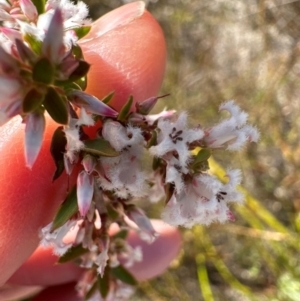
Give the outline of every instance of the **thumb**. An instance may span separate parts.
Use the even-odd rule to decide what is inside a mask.
[[[163,33],[157,22],[150,13],[145,10],[145,2],[139,1],[121,7],[109,13],[95,22],[90,33],[79,43],[84,52],[85,59],[92,64],[88,76],[87,92],[101,98],[115,90],[115,94],[110,104],[115,110],[120,110],[122,106],[132,94],[134,101],[141,101],[157,94],[161,85],[165,69],[166,57],[166,47]]]
[[[38,244],[38,230],[51,221],[56,210],[65,197],[68,184],[68,179],[64,175],[52,185],[51,180],[55,167],[49,153],[51,137],[56,125],[48,120],[42,149],[31,172],[25,166],[23,144],[24,127],[21,123],[20,118],[16,118],[0,128],[0,180],[3,184],[0,191],[0,218],[2,225],[0,232],[0,285],[4,283],[35,249]],[[137,101],[156,94],[162,79],[165,61],[165,45],[161,30],[151,15],[144,10],[143,2],[137,2],[125,6],[105,16],[94,24],[90,33],[81,44],[86,58],[92,65],[88,80],[89,82],[87,91],[100,98],[115,89],[116,95],[113,105],[117,108],[132,93]],[[70,181],[70,186],[74,183],[76,175]]]

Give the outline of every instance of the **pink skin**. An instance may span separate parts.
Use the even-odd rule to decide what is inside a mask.
[[[3,184],[0,191],[0,218],[2,227],[0,229],[0,285],[4,284],[11,277],[10,282],[19,285],[39,285],[43,287],[62,284],[77,280],[80,275],[80,270],[75,266],[70,264],[59,266],[53,265],[57,259],[49,249],[37,248],[38,242],[38,230],[50,222],[61,202],[65,197],[68,185],[67,176],[63,176],[51,185],[51,179],[55,168],[49,153],[50,138],[57,125],[53,122],[47,121],[44,143],[38,158],[31,171],[25,166],[23,142],[24,128],[19,118],[15,118],[6,125],[0,128],[0,141],[1,161],[0,178]],[[141,101],[157,94],[164,74],[166,54],[165,43],[161,29],[153,17],[145,10],[141,2],[135,2],[118,9],[106,15],[94,23],[92,31],[85,39],[81,45],[85,53],[85,57],[92,65],[87,92],[91,93],[100,98],[112,91],[116,91],[113,103],[114,109],[119,109],[130,94],[134,95],[136,101]],[[180,247],[180,236],[177,230],[160,222],[155,222],[154,226],[161,235],[154,244],[150,245],[141,242],[135,234],[131,234],[129,241],[134,245],[141,244],[144,251],[144,258],[143,262],[133,267],[132,272],[137,278],[141,280],[153,277],[161,273],[176,255]],[[73,284],[66,287],[52,287],[47,290],[47,298],[44,292],[34,300],[49,300],[66,301],[77,300],[72,289]],[[1,299],[2,292],[0,288],[0,301],[9,300],[16,289],[6,291],[6,297]],[[70,179],[70,185],[75,184],[77,172],[75,169]]]

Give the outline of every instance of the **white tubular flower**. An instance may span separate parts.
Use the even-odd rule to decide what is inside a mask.
[[[72,164],[77,161],[76,160],[78,156],[77,153],[84,147],[84,143],[80,140],[79,127],[79,126],[84,125],[90,126],[94,124],[94,121],[91,115],[87,113],[84,109],[81,109],[81,110],[79,118],[80,119],[70,118],[69,125],[64,127],[64,131],[67,139],[66,152],[65,156],[66,156],[65,160],[69,159],[70,163]]]
[[[220,106],[220,111],[224,110],[228,111],[231,115],[231,117],[223,121],[210,129],[207,130],[204,140],[208,147],[213,148],[218,148],[225,147],[229,150],[235,151],[240,149],[247,141],[251,141],[256,142],[259,138],[259,134],[256,128],[252,126],[246,124],[248,116],[248,114],[243,111],[232,101],[228,101]]]
[[[143,141],[144,143],[144,138],[143,138],[141,129],[129,125],[125,128],[123,125],[116,121],[110,120],[106,120],[103,126],[102,133],[103,137],[108,141],[115,150],[120,151],[129,146],[138,145],[142,145]]]
[[[25,129],[25,158],[27,167],[32,168],[33,165],[37,158],[40,151],[42,145],[45,128],[45,123],[46,125],[44,114],[42,113],[32,113],[28,115],[27,114],[25,121],[26,126]]]
[[[40,240],[41,238],[40,244],[46,248],[47,247],[53,247],[53,253],[56,255],[61,256],[67,252],[68,250],[72,245],[72,243],[65,243],[63,240],[67,233],[71,230],[77,225],[77,221],[70,221],[70,220],[65,224],[59,228],[54,231],[50,232],[52,227],[52,223],[48,224],[48,225],[41,229],[40,236]]]
[[[72,1],[68,0],[48,0],[46,6],[46,10],[49,11],[54,10],[59,7],[62,11],[64,19],[64,27],[67,29],[80,27],[80,26],[91,23],[89,22],[91,21],[87,19],[88,13],[88,9],[87,5],[83,2],[79,0],[75,5]]]
[[[124,151],[120,156],[113,158],[101,158],[101,164],[103,169],[104,175],[99,174],[99,183],[103,190],[113,191],[118,197],[125,199],[131,196],[134,197],[142,197],[147,195],[148,191],[148,186],[146,182],[147,178],[146,174],[140,170],[140,163],[137,156],[133,152],[129,151]]]
[[[228,172],[229,182],[224,185],[215,178],[206,174],[198,175],[190,184],[186,186],[185,191],[174,195],[172,201],[167,204],[162,214],[163,220],[172,225],[176,226],[181,225],[189,228],[196,224],[208,225],[214,222],[220,222],[222,223],[234,219],[232,214],[227,206],[228,203],[233,202],[241,203],[243,200],[243,195],[235,189],[240,182],[241,178],[239,170],[233,170]]]
[[[80,214],[84,217],[87,213],[90,207],[93,196],[94,190],[94,177],[90,175],[85,171],[81,171],[78,176],[77,179],[77,194],[78,206]]]
[[[175,157],[171,157],[171,159],[167,159],[166,175],[165,182],[168,183],[173,183],[175,186],[176,192],[179,193],[183,190],[184,186],[184,182],[182,178],[182,168],[180,167],[180,163]]]
[[[187,129],[187,114],[184,112],[179,115],[179,116],[176,122],[172,122],[163,119],[159,119],[158,123],[158,127],[160,131],[157,138],[158,144],[150,148],[150,152],[157,157],[161,157],[170,152],[176,151],[178,155],[180,167],[185,168],[191,156],[189,149],[188,144],[201,139],[204,135],[204,133],[201,129],[197,128],[193,129]]]

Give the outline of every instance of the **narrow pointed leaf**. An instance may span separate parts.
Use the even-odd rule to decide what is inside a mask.
[[[97,282],[99,291],[103,299],[105,299],[107,296],[109,292],[110,286],[110,269],[109,264],[107,264],[104,271],[103,277],[100,275],[97,276]]]
[[[154,131],[152,131],[152,135],[150,140],[149,140],[147,144],[147,148],[150,148],[152,146],[157,145],[157,133],[154,129]]]
[[[75,69],[69,77],[69,80],[72,81],[76,81],[84,77],[88,73],[90,66],[91,65],[86,62],[87,61],[81,60],[77,63],[79,63],[78,67]]]
[[[35,5],[39,15],[40,14],[41,14],[45,12],[45,2],[47,1],[43,0],[32,0],[33,4]]]
[[[120,238],[125,240],[127,238],[128,234],[128,230],[122,229],[124,230],[121,230],[112,236],[112,239],[116,239]]]
[[[54,121],[61,124],[68,124],[68,114],[67,103],[65,99],[64,99],[58,94],[54,88],[50,87],[49,87],[46,95],[43,104],[45,108]]]
[[[32,112],[36,110],[40,107],[43,102],[44,98],[44,95],[33,88],[27,93],[24,99],[22,104],[23,106],[23,111],[24,113],[28,113]]]
[[[73,260],[83,255],[88,252],[89,252],[89,250],[85,248],[83,248],[82,244],[80,244],[76,246],[73,246],[64,254],[59,258],[58,263],[65,263]]]
[[[89,300],[93,295],[96,291],[98,287],[98,283],[96,280],[95,282],[92,286],[88,291],[85,296],[85,300]]]
[[[34,52],[35,53],[39,55],[41,54],[42,42],[36,39],[33,35],[29,34],[25,34],[23,37],[25,42],[26,41],[29,45],[30,47]]]
[[[108,104],[113,97],[115,92],[114,91],[110,93],[106,96],[104,98],[102,101],[103,103]]]
[[[133,100],[133,96],[131,95],[126,103],[122,108],[118,116],[117,120],[121,121],[125,121],[129,114],[132,106]]]
[[[44,57],[38,60],[33,67],[32,74],[32,76],[33,80],[39,83],[47,84],[51,84],[53,82],[54,78],[54,74],[55,70],[54,67],[48,59]]]
[[[110,157],[115,157],[120,155],[120,153],[115,150],[109,143],[108,141],[102,138],[97,138],[99,139],[89,140],[85,141],[85,145],[84,150],[85,151],[88,153],[101,156]]]
[[[194,163],[197,163],[205,161],[209,159],[211,155],[211,150],[207,149],[203,148],[205,149],[201,149],[194,158]]]
[[[51,230],[53,231],[62,226],[78,211],[77,197],[76,190],[76,186],[74,186],[60,207],[54,219]]]
[[[83,38],[85,36],[90,32],[91,28],[91,26],[81,26],[83,27],[73,29],[75,32],[78,38],[79,39]]]
[[[51,155],[54,161],[56,166],[56,170],[53,177],[52,181],[54,181],[61,175],[64,170],[64,154],[66,147],[67,141],[63,129],[62,125],[55,130],[55,131],[52,137],[52,139],[50,149]]]
[[[120,265],[116,267],[111,269],[111,273],[115,278],[120,280],[125,283],[131,285],[136,285],[137,283],[137,281],[131,273],[121,265]]]
[[[83,59],[83,54],[81,49],[80,46],[76,45],[73,45],[72,50],[72,52],[76,59]]]

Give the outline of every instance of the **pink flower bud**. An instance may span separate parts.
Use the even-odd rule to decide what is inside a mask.
[[[90,175],[93,171],[95,167],[97,162],[96,161],[94,157],[88,154],[86,155],[85,155],[82,161],[82,164],[86,172]]]
[[[38,13],[36,7],[32,2],[31,0],[19,0],[20,6],[25,16],[31,21],[33,21],[37,19]]]
[[[167,94],[157,97],[151,97],[141,102],[137,103],[136,102],[136,106],[137,112],[143,115],[145,115],[149,114],[149,113],[156,104],[158,100],[159,99],[170,95],[171,94]]]
[[[10,28],[5,27],[1,27],[0,29],[3,34],[10,40],[13,42],[15,42],[16,39],[22,40],[22,33],[21,35],[20,31]]]
[[[87,213],[89,209],[93,197],[94,189],[94,177],[87,174],[86,171],[81,171],[78,176],[77,179],[77,198],[80,215],[84,217]]]
[[[64,33],[63,22],[63,18],[61,10],[58,7],[55,11],[50,23],[43,42],[42,49],[42,54],[49,58],[52,62],[57,63],[58,63],[62,60],[61,54],[63,54],[64,47],[63,40]]]
[[[234,222],[236,220],[234,215],[229,209],[227,212],[227,216],[228,220]]]
[[[107,105],[97,98],[84,92],[76,90],[75,90],[71,92],[70,91],[69,95],[71,102],[77,106],[85,108],[88,111],[92,113],[107,117],[117,117],[118,113]]]
[[[65,154],[64,155],[64,164],[65,170],[68,175],[72,175],[71,174],[73,170],[74,164],[70,161],[69,157]]]
[[[40,151],[42,145],[44,132],[45,128],[45,118],[43,114],[41,113],[32,113],[27,116],[25,121],[26,125],[25,130],[25,158],[27,167],[32,168],[33,165]]]
[[[144,232],[149,236],[149,240],[152,241],[158,236],[158,234],[154,229],[149,219],[145,214],[140,208],[135,207],[127,213],[128,218],[134,222],[139,228],[141,230]]]
[[[3,73],[7,76],[7,75],[19,73],[19,63],[9,54],[0,46],[0,74]],[[1,82],[1,86],[3,85]]]

